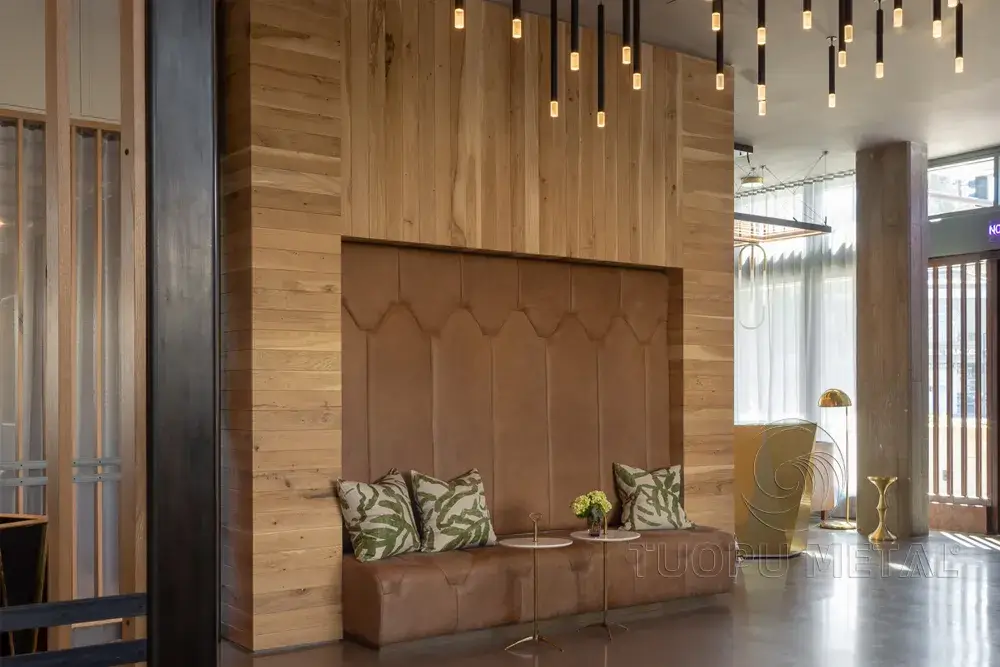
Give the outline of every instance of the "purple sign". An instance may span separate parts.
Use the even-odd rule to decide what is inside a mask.
[[[988,234],[989,240],[994,241],[1000,241],[1000,221],[990,221],[988,228]]]

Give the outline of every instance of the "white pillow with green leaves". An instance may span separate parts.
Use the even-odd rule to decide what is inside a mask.
[[[649,471],[618,463],[613,463],[613,469],[616,489],[622,504],[622,524],[624,529],[637,531],[663,529],[687,529],[693,525],[688,519],[680,501],[681,487],[681,465]]]
[[[419,536],[406,483],[402,474],[393,468],[373,484],[340,480],[337,484],[339,501],[344,521],[350,537],[355,557],[361,562],[370,562],[419,550]]]
[[[415,471],[411,472],[411,482],[419,516],[421,533],[421,551],[437,552],[493,545],[496,539],[486,501],[485,490],[481,476],[477,469],[472,470],[450,481],[444,481]]]

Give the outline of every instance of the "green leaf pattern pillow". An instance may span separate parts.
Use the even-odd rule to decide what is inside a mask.
[[[622,503],[622,524],[624,529],[637,531],[661,529],[687,529],[693,525],[687,518],[680,501],[681,483],[681,466],[677,466],[649,471],[617,463],[613,463],[613,470],[617,492]]]
[[[484,484],[478,470],[474,469],[448,482],[413,471],[410,477],[419,515],[422,534],[421,550],[427,552],[440,552],[495,544],[496,539],[486,501]]]
[[[406,483],[402,474],[391,468],[384,476],[372,484],[338,480],[338,496],[344,521],[349,533],[355,556],[359,561],[369,562],[419,550],[419,538]]]

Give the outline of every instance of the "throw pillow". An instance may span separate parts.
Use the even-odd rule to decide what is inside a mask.
[[[344,522],[347,527],[355,557],[361,562],[369,562],[419,550],[419,538],[406,483],[402,474],[395,469],[391,469],[373,484],[358,482],[337,480],[338,495]]]
[[[421,535],[421,550],[427,552],[440,552],[495,544],[496,539],[486,502],[485,489],[479,471],[474,469],[448,482],[413,471],[410,476],[420,521]]]
[[[680,502],[681,480],[681,465],[650,471],[614,462],[613,469],[617,492],[622,503],[622,525],[625,530],[684,529],[692,527]]]

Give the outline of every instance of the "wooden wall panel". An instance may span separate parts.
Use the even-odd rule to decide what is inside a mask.
[[[481,0],[466,0],[466,30],[452,29],[450,0],[227,0],[225,211],[226,473],[233,504],[226,522],[227,634],[248,648],[263,649],[338,638],[339,630],[339,555],[327,558],[338,546],[339,522],[329,492],[340,466],[340,236],[673,268],[670,299],[682,317],[670,337],[669,418],[663,425],[685,457],[687,506],[695,521],[731,529],[733,324],[732,247],[733,98],[731,77],[724,93],[714,88],[714,64],[645,44],[644,91],[636,92],[620,59],[620,37],[608,36],[607,128],[596,128],[596,35],[584,29],[581,73],[568,71],[568,27],[561,26],[560,117],[549,118],[549,18],[527,14],[522,41],[511,40],[509,7]],[[305,552],[294,560],[259,560],[264,543],[269,553]],[[293,495],[265,495],[294,474]],[[286,603],[263,602],[263,585],[274,596],[289,591]],[[307,520],[295,506],[317,510]]]

